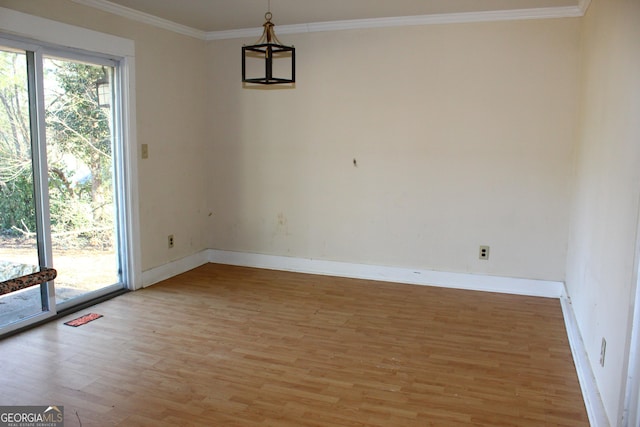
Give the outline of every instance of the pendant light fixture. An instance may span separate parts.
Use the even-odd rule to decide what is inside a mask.
[[[265,16],[265,20],[263,34],[253,45],[244,45],[242,48],[242,82],[267,85],[295,83],[295,47],[283,45],[276,36],[274,30],[275,25],[271,22],[272,16],[270,9],[270,0],[268,10]]]

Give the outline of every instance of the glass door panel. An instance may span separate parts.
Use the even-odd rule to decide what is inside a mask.
[[[49,201],[53,262],[58,274],[56,281],[56,303],[63,304],[80,299],[87,299],[123,286],[120,275],[116,227],[117,220],[114,185],[114,175],[112,109],[112,82],[113,68],[100,65],[45,56],[43,61],[47,151],[49,182]]]
[[[27,67],[27,52],[0,46],[0,282],[14,276],[33,272],[40,263],[38,255],[36,206],[34,194],[34,173],[32,160],[30,111],[29,78]],[[32,286],[32,287],[0,296],[0,327],[23,321],[45,311],[42,296],[46,296],[46,286]]]

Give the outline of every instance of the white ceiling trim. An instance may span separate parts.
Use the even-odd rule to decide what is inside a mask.
[[[188,36],[204,40],[207,39],[207,33],[203,31],[168,20],[114,3],[106,0],[72,0],[72,1],[123,17],[139,22],[147,24]]]
[[[580,0],[579,3],[578,7],[581,11],[582,12],[582,16],[585,14],[589,7],[591,3],[591,0]]]
[[[288,25],[277,25],[277,34],[290,34],[389,27],[461,23],[484,22],[516,20],[563,18],[583,16],[592,0],[580,0],[579,6],[556,7],[493,11],[425,15],[383,18],[347,20]],[[262,27],[206,32],[161,18],[104,0],[72,0],[72,1],[130,19],[188,36],[204,40],[215,40],[257,37],[264,31]]]
[[[459,13],[439,14],[381,18],[336,21],[289,25],[277,25],[277,34],[291,34],[373,28],[407,26],[461,23],[484,22],[516,20],[580,17],[585,15],[580,6],[571,6],[569,7],[558,7],[512,10],[508,11],[494,11]],[[208,32],[206,36],[206,40],[215,40],[254,37],[258,36],[262,33],[263,27],[233,30]]]

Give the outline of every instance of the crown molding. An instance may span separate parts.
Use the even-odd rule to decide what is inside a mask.
[[[588,9],[591,3],[591,0],[580,0],[579,3],[578,7],[580,10],[582,14],[583,17],[584,15]]]
[[[292,34],[347,30],[376,28],[444,24],[505,21],[516,20],[545,19],[579,17],[584,14],[580,6],[560,7],[497,11],[425,15],[368,19],[349,20],[290,25],[277,25],[277,34]],[[262,27],[222,31],[214,31],[206,34],[206,40],[215,40],[254,37],[261,35]]]
[[[206,32],[149,14],[142,12],[104,0],[72,0],[73,2],[98,9],[110,13],[136,21],[154,26],[177,33],[199,39],[206,40],[207,34]]]
[[[445,24],[520,20],[582,17],[590,5],[591,0],[580,0],[578,6],[539,8],[461,13],[438,14],[381,18],[333,21],[277,26],[278,34],[294,34],[318,32],[375,28]],[[85,5],[136,21],[155,26],[184,35],[204,40],[216,40],[258,37],[263,31],[262,27],[207,32],[199,30],[142,12],[113,3],[107,0],[71,0],[76,3]]]

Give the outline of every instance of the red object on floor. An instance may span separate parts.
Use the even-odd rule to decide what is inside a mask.
[[[103,315],[94,313],[89,313],[78,318],[64,323],[64,324],[69,326],[76,327],[83,325],[89,322],[97,319],[103,317]]]

